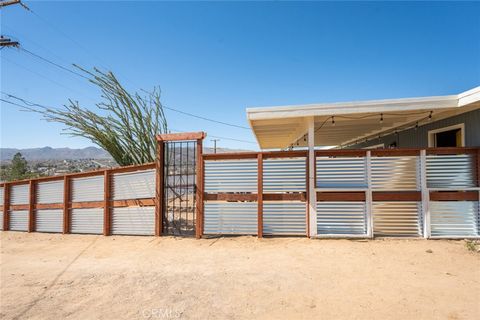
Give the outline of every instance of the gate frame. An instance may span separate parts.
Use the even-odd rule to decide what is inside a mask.
[[[203,192],[204,188],[203,169],[203,141],[207,136],[206,132],[199,131],[201,132],[186,132],[178,133],[158,134],[156,137],[157,142],[156,173],[156,193],[155,214],[155,236],[161,236],[163,229],[163,213],[165,208],[164,199],[164,193],[165,183],[164,178],[165,150],[165,143],[173,141],[196,141],[197,145],[196,150],[196,198],[195,202],[196,216],[195,235],[197,239],[201,238],[203,231]]]

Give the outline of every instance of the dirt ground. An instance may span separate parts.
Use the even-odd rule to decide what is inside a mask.
[[[337,240],[312,240],[301,238],[258,239],[254,237],[240,237],[196,240],[167,237],[113,237],[1,232],[1,319],[277,319],[478,319],[480,312],[480,254],[468,250],[465,241],[403,240],[390,239],[369,241]]]

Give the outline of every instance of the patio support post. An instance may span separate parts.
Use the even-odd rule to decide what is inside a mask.
[[[372,183],[371,172],[371,151],[367,151],[366,154],[366,163],[367,185],[366,195],[365,199],[366,203],[367,229],[367,236],[371,238],[375,237],[374,236],[373,229],[373,225],[372,202],[372,186],[371,181]]]
[[[419,181],[420,179],[422,206],[423,226],[423,230],[424,238],[430,238],[430,218],[429,205],[430,197],[428,188],[427,184],[426,163],[426,150],[420,150],[420,174]]]
[[[309,162],[308,173],[308,177],[309,181],[308,186],[309,189],[308,196],[309,215],[310,237],[315,237],[317,234],[317,220],[316,199],[316,195],[315,188],[316,184],[315,179],[315,164],[316,160],[315,153],[315,128],[314,117],[310,117],[308,120],[308,156]]]

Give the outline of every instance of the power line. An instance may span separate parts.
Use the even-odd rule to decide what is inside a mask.
[[[170,107],[164,106],[162,106],[166,109],[183,114],[200,119],[211,122],[228,126],[244,129],[250,130],[250,128],[238,125],[227,123],[225,122],[212,119],[197,115],[183,111]]]
[[[45,106],[41,104],[36,103],[9,93],[2,91],[0,92],[8,97],[15,99],[25,104],[21,105],[7,100],[1,99],[0,100],[10,104],[18,106],[24,108],[29,108],[35,106],[46,109],[49,109],[50,107]],[[253,144],[257,144],[255,142],[239,139],[228,137],[217,136],[213,135],[208,135],[214,138],[216,138],[234,141]],[[174,131],[178,131],[179,130],[175,130],[171,129]]]
[[[52,61],[45,58],[26,49],[22,47],[19,47],[19,49],[35,57],[44,61],[61,69],[65,71],[69,72],[73,74],[81,77],[85,79],[89,80],[91,79],[77,72],[67,68]]]

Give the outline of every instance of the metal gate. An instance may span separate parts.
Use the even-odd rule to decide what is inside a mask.
[[[170,141],[164,143],[164,162],[164,181],[163,230],[164,234],[188,236],[194,236],[196,224],[196,176],[197,154],[197,141]]]

